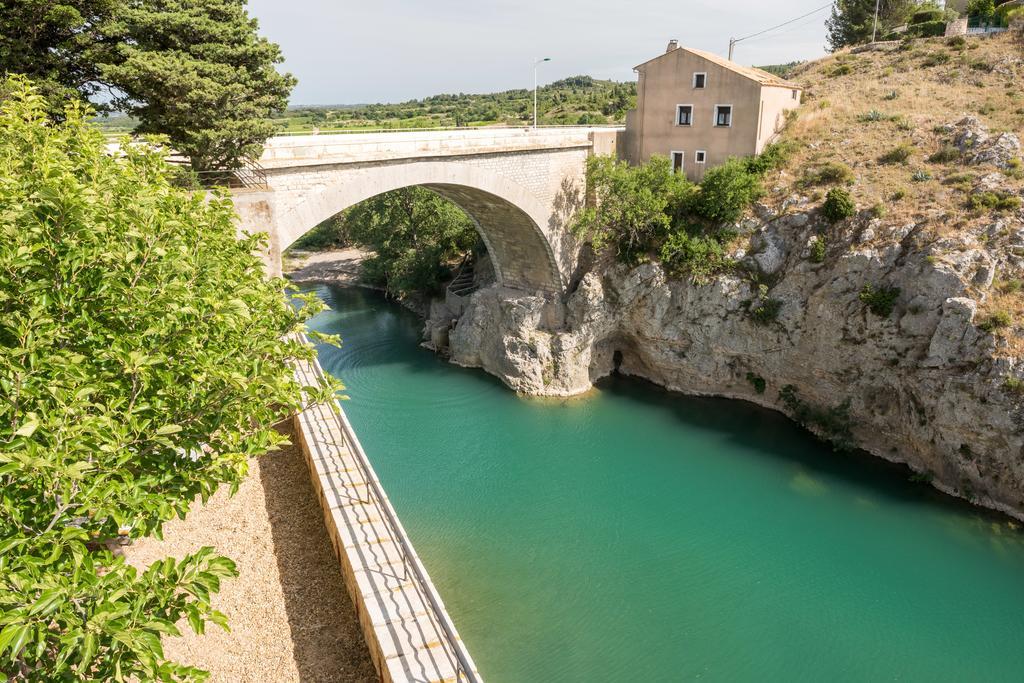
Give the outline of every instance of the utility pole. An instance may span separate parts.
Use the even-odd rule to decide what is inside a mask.
[[[728,54],[728,60],[732,61],[733,57],[734,49],[735,46],[738,41],[730,36]]]
[[[551,58],[546,57],[536,60],[534,63],[534,105],[533,128],[536,129],[538,124],[538,67],[541,63],[551,61]]]
[[[872,43],[874,43],[876,39],[877,34],[878,22],[880,6],[880,0],[876,0],[876,6],[875,10],[873,30],[872,37]]]

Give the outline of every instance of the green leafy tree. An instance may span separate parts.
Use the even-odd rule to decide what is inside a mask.
[[[312,299],[293,307],[282,295],[282,281],[266,279],[254,251],[264,246],[263,236],[236,239],[232,202],[223,194],[190,193],[173,187],[167,162],[147,146],[125,147],[118,158],[106,153],[104,137],[84,120],[87,112],[72,106],[58,125],[48,120],[44,98],[21,83],[6,83],[7,98],[0,103],[0,676],[15,681],[199,680],[201,671],[166,660],[159,638],[178,635],[177,621],[184,619],[200,633],[208,621],[224,625],[224,617],[210,607],[210,594],[236,572],[232,563],[207,548],[178,560],[166,558],[140,573],[110,551],[118,539],[158,535],[165,521],[184,516],[196,498],[206,499],[223,483],[235,488],[247,473],[247,461],[285,440],[272,427],[304,401],[328,401],[339,386],[327,383],[303,389],[294,380],[290,365],[315,353],[307,345],[284,339],[317,309]]]
[[[577,235],[589,241],[596,251],[611,247],[621,262],[635,264],[656,249],[669,234],[674,220],[693,193],[693,186],[682,174],[674,173],[667,157],[655,156],[646,164],[634,167],[608,156],[591,156],[587,161],[588,207],[581,212],[571,228]]]
[[[691,208],[694,213],[703,218],[718,223],[734,222],[739,219],[750,204],[763,195],[764,191],[759,174],[748,169],[749,161],[737,158],[730,158],[727,162],[708,170],[701,181],[699,194],[694,196]]]
[[[118,3],[114,0],[1,0],[0,5],[0,72],[26,75],[35,81],[40,93],[46,96],[52,114],[62,114],[67,101],[91,99],[104,88],[99,65],[112,60],[119,38],[111,31],[110,22]]]
[[[116,30],[130,39],[121,44],[117,60],[104,68],[102,76],[126,94],[117,104],[140,120],[138,132],[165,134],[175,149],[190,158],[193,168],[198,171],[236,167],[244,155],[258,156],[263,142],[275,129],[267,117],[284,109],[296,81],[291,75],[278,73],[274,66],[284,60],[278,46],[257,35],[257,22],[246,13],[245,0],[143,0],[120,11]]]
[[[874,29],[876,0],[835,0],[830,18],[826,20],[826,30],[829,47],[833,52],[846,46],[869,42]],[[893,28],[906,22],[919,4],[915,0],[881,0],[879,5],[878,24],[878,36],[883,35]]]
[[[392,295],[399,296],[415,293],[436,292],[450,273],[450,264],[471,250],[477,242],[478,234],[472,221],[461,209],[448,200],[424,188],[408,187],[375,196],[349,209],[345,216],[345,231],[352,242],[373,250],[374,255],[364,263],[364,271],[368,279],[384,287]]]

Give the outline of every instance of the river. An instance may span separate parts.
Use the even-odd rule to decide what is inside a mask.
[[[634,379],[612,377],[586,396],[568,400],[520,398],[482,371],[457,368],[419,346],[419,318],[368,290],[314,287],[331,308],[314,319],[310,327],[343,336],[342,348],[321,347],[321,364],[347,384],[345,409],[484,679],[490,683],[576,681],[1019,681],[1024,680],[1024,534],[1014,522],[973,508],[908,480],[908,471],[862,454],[837,454],[786,418],[743,402],[680,396]]]

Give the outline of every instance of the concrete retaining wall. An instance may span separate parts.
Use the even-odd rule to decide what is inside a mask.
[[[356,611],[373,661],[384,683],[480,682],[476,668],[379,482],[340,406],[320,405],[295,415],[295,430],[324,513],[324,520]],[[296,368],[298,381],[311,385],[321,371],[316,362]]]

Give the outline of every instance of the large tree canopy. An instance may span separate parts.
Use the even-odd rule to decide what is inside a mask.
[[[118,159],[106,153],[104,137],[86,122],[80,108],[69,109],[62,124],[48,121],[43,98],[16,83],[5,85],[11,95],[0,103],[0,675],[9,680],[172,680],[196,678],[200,672],[166,661],[159,646],[160,636],[178,634],[176,621],[186,617],[194,630],[224,618],[210,608],[209,597],[234,570],[231,562],[207,549],[179,560],[167,559],[140,573],[107,550],[112,539],[158,534],[162,525],[223,484],[238,485],[250,459],[283,442],[273,426],[304,400],[329,400],[337,387],[328,383],[302,391],[293,378],[290,363],[313,356],[312,348],[282,338],[299,328],[316,306],[292,307],[282,295],[282,281],[265,279],[261,261],[253,253],[263,238],[237,239],[230,198],[175,189],[166,161],[145,146],[128,147]]]
[[[31,78],[50,104],[53,113],[60,114],[68,101],[91,98],[103,88],[100,65],[113,59],[118,37],[111,32],[111,22],[114,11],[120,4],[114,0],[0,0],[0,71],[23,74]]]
[[[126,94],[118,102],[141,121],[139,131],[166,134],[176,150],[190,157],[195,170],[231,167],[241,156],[259,153],[262,143],[274,130],[267,118],[270,113],[284,109],[296,80],[290,75],[277,73],[274,66],[284,60],[278,46],[257,35],[257,21],[247,15],[244,0],[146,0],[120,12],[117,31],[131,38],[120,46],[118,61],[103,70],[104,77]]]
[[[36,81],[58,118],[69,100],[94,100],[102,92],[101,108],[111,104],[141,120],[139,132],[165,134],[175,149],[190,157],[196,170],[236,167],[245,155],[258,153],[261,144],[274,130],[267,117],[285,108],[296,79],[275,70],[282,60],[278,46],[259,36],[257,21],[248,15],[244,0],[0,0],[0,71],[26,75]]]
[[[831,16],[826,22],[827,38],[830,49],[834,51],[846,46],[870,42],[874,29],[876,0],[835,0]],[[915,0],[881,0],[878,4],[878,36],[883,35],[893,28],[906,22],[919,3]]]

